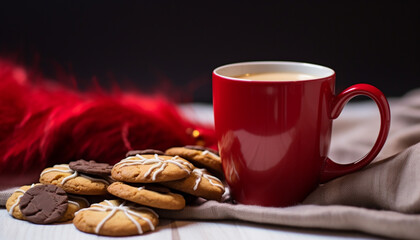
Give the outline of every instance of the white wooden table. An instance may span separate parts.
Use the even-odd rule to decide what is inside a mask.
[[[153,240],[188,240],[211,239],[220,240],[277,239],[383,239],[360,233],[353,232],[331,231],[312,229],[293,228],[270,225],[257,224],[238,221],[175,221],[160,219],[160,224],[156,230],[142,235],[126,237],[106,237],[89,234],[78,231],[72,223],[45,225],[39,225],[12,218],[3,207],[0,210],[0,240],[47,240],[51,239],[64,240],[71,240],[88,239],[110,240],[123,239],[128,240],[132,239]]]

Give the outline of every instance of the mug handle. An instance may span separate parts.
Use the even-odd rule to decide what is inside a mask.
[[[379,134],[373,147],[367,155],[353,163],[347,164],[340,164],[336,163],[329,158],[326,159],[320,178],[320,182],[323,183],[338,177],[358,170],[369,164],[378,154],[382,148],[387,138],[390,126],[390,110],[389,105],[384,95],[380,90],[373,86],[368,84],[356,84],[344,90],[338,95],[334,97],[330,114],[331,119],[336,119],[342,111],[345,105],[354,97],[360,95],[364,95],[370,97],[377,105],[379,109],[381,122]]]

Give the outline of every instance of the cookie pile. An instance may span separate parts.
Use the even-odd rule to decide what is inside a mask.
[[[107,194],[106,188],[110,183],[110,173],[112,166],[105,164],[92,161],[79,160],[71,163],[72,165],[84,162],[92,165],[96,165],[96,168],[104,168],[105,165],[108,169],[108,172],[102,172],[98,174],[85,174],[74,169],[68,164],[60,164],[43,170],[40,175],[39,183],[23,186],[16,190],[6,202],[6,207],[10,215],[18,219],[25,220],[39,224],[45,224],[59,222],[65,222],[73,219],[77,211],[90,205],[89,201],[86,198],[87,195],[96,195],[101,196]]]
[[[40,175],[40,183],[21,187],[7,200],[6,207],[12,217],[40,224],[46,224],[72,220],[76,228],[84,232],[110,236],[124,236],[135,235],[154,230],[159,223],[158,216],[151,208],[174,210],[181,210],[192,200],[199,197],[209,200],[220,201],[225,190],[224,186],[217,176],[223,176],[220,158],[214,150],[199,146],[172,147],[164,152],[152,149],[131,151],[127,153],[124,159],[112,166],[108,164],[91,161],[80,160],[47,168]],[[95,203],[89,206],[88,198],[92,199],[96,195]]]

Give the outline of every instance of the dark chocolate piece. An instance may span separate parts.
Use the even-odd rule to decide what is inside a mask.
[[[133,156],[138,155],[136,154],[142,155],[149,154],[153,154],[164,155],[164,152],[160,151],[161,150],[150,149],[147,149],[143,150],[132,150],[128,152],[127,151],[126,157]]]
[[[68,163],[71,170],[77,171],[81,173],[89,174],[102,176],[111,174],[112,166],[106,163],[99,163],[93,160],[88,161],[82,159]]]
[[[22,213],[28,221],[38,224],[46,224],[53,223],[57,221],[63,216],[67,209],[68,205],[68,198],[66,192],[62,189],[54,185],[48,184],[43,185],[37,185],[27,190],[23,195],[20,200],[19,206]]]

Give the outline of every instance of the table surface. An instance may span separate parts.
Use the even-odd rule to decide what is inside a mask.
[[[109,240],[124,239],[128,240],[141,237],[142,240],[158,240],[169,239],[176,240],[181,239],[185,240],[210,239],[224,240],[261,239],[382,239],[376,237],[356,232],[330,231],[315,229],[306,229],[249,223],[240,221],[174,221],[163,219],[160,220],[160,224],[154,232],[150,232],[140,236],[122,237],[118,238],[112,237],[105,237],[84,233],[77,230],[73,224],[69,223],[46,225],[39,225],[30,223],[26,221],[18,220],[11,217],[4,208],[0,208],[0,240],[23,240],[29,239],[34,240],[57,239],[64,240],[87,239],[107,239]]]

